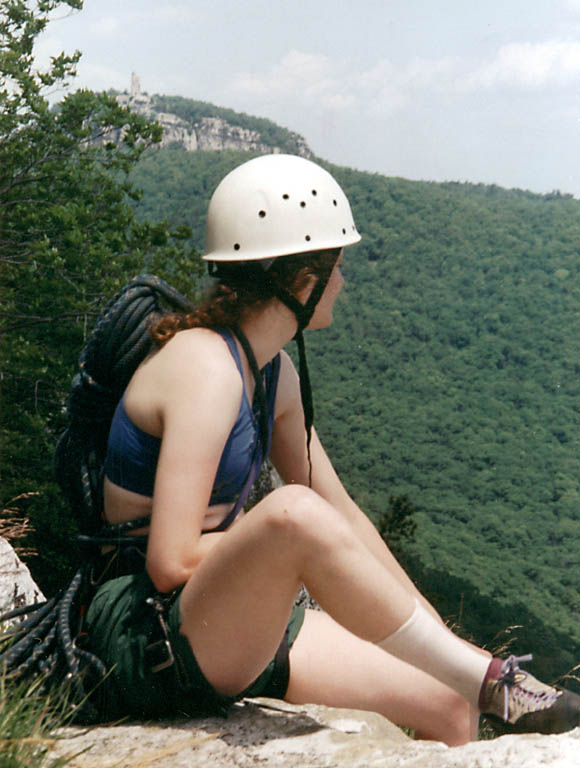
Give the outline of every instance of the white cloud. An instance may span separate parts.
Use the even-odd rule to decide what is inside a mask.
[[[556,85],[563,86],[580,79],[580,42],[552,40],[540,43],[513,43],[500,48],[495,58],[470,74],[460,79],[458,83],[460,90],[473,90],[505,86],[533,90]]]
[[[417,88],[430,88],[434,87],[438,88],[445,87],[449,81],[455,77],[457,61],[447,56],[446,58],[435,60],[416,58],[412,60],[404,74],[404,81],[407,86]]]
[[[549,40],[541,43],[512,43],[499,48],[493,57],[468,66],[464,59],[449,57],[439,59],[415,58],[398,67],[387,59],[379,59],[368,68],[356,67],[352,61],[336,60],[325,55],[291,51],[268,70],[238,73],[231,82],[228,90],[238,103],[246,103],[249,110],[274,105],[296,110],[307,108],[314,111],[338,114],[348,110],[367,117],[392,115],[413,104],[451,95],[459,96],[476,91],[511,89],[534,91],[550,87],[565,86],[580,81],[580,41]]]
[[[356,82],[369,91],[374,88],[375,92],[372,98],[372,113],[385,114],[395,112],[426,91],[432,93],[447,90],[450,82],[454,80],[456,69],[456,62],[450,58],[436,59],[429,59],[413,58],[404,68],[397,70],[386,60],[377,63],[373,69],[361,75]]]
[[[339,111],[351,105],[353,98],[341,72],[341,66],[334,63],[324,55],[291,51],[280,62],[264,73],[254,73],[244,72],[236,75],[230,85],[230,91],[272,101],[287,100],[289,96],[304,105],[318,104],[332,110]]]
[[[368,111],[377,114],[386,114],[395,112],[407,103],[409,96],[402,87],[401,76],[396,70],[390,61],[383,59],[377,62],[372,68],[353,77],[353,86],[359,94],[362,101],[368,105]]]
[[[81,87],[87,87],[96,91],[107,90],[111,88],[122,91],[129,88],[129,80],[127,72],[116,69],[113,66],[84,63],[82,57],[78,67],[78,81],[76,84]]]
[[[126,71],[120,72],[106,62],[106,56],[103,62],[97,63],[89,63],[93,60],[81,56],[80,60],[76,67],[78,75],[72,82],[74,88],[87,87],[96,90],[106,90],[110,88],[122,89],[128,87],[128,76]],[[44,71],[49,69],[51,58],[58,55],[63,51],[69,55],[75,53],[59,37],[46,34],[40,37],[35,47],[35,66],[37,70]],[[111,33],[114,27],[106,23],[101,29],[103,33],[107,27]],[[61,92],[57,90],[57,95]]]
[[[397,70],[389,60],[380,59],[369,69],[357,71],[351,62],[337,62],[324,55],[292,51],[265,73],[245,72],[237,74],[230,85],[229,90],[237,95],[271,102],[285,102],[294,101],[303,106],[321,107],[329,111],[338,112],[351,108],[377,114],[394,113],[410,101],[418,90],[441,88],[453,76],[454,64],[450,59],[436,60],[414,59],[403,69]]]
[[[51,58],[57,56],[64,51],[68,54],[74,53],[70,50],[65,51],[65,47],[62,41],[57,37],[53,36],[43,35],[37,41],[34,50],[34,58],[36,69],[43,70],[49,69]]]
[[[123,26],[123,24],[120,18],[116,16],[105,16],[98,19],[98,21],[92,25],[91,30],[96,37],[101,38],[108,39],[112,37],[117,37]]]
[[[115,18],[123,30],[130,32],[135,29],[143,29],[152,28],[157,30],[163,26],[170,26],[173,34],[187,27],[193,27],[204,21],[204,14],[195,8],[180,2],[172,2],[166,0],[162,3],[158,3],[153,13],[147,6],[140,7],[132,5],[131,10],[123,12],[125,7],[120,3],[118,9],[115,9]]]
[[[161,22],[171,24],[175,23],[186,24],[190,24],[200,19],[200,13],[195,9],[184,3],[179,3],[173,4],[165,2],[166,3],[156,6],[155,15],[155,23]]]

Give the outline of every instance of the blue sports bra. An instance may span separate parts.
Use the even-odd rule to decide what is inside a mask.
[[[269,430],[268,445],[265,450],[259,439],[259,419],[249,401],[244,386],[239,412],[223,451],[214,481],[210,504],[232,503],[240,495],[252,466],[255,450],[261,451],[257,466],[261,466],[268,453],[273,426],[274,408],[280,363],[280,358],[278,354],[262,371],[267,404]],[[109,480],[123,488],[152,498],[161,439],[146,433],[134,424],[127,415],[123,396],[117,406],[110,428],[104,471]],[[237,345],[231,333],[226,329],[216,329],[228,345],[243,380],[243,369]]]

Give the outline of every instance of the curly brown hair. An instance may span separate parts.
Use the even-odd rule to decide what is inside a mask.
[[[265,271],[260,262],[242,262],[220,263],[218,271],[218,281],[212,292],[202,304],[191,313],[179,313],[163,315],[152,327],[151,336],[157,347],[162,347],[179,331],[199,327],[212,328],[222,326],[231,327],[236,325],[251,312],[258,310],[278,296],[281,288],[295,296],[307,285],[309,279],[313,276],[323,281],[327,281],[340,253],[340,248],[284,256],[274,259],[270,267]]]

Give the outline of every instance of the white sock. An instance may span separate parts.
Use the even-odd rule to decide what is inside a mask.
[[[464,643],[441,624],[416,600],[415,610],[409,619],[396,631],[377,644],[381,648],[396,657],[422,670],[455,690],[477,709],[480,689],[491,660]]]

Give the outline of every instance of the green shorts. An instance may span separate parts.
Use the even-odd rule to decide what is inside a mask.
[[[165,615],[169,641],[177,663],[155,673],[146,648],[163,637],[156,610],[145,601],[156,594],[153,585],[145,573],[111,579],[101,586],[93,598],[86,615],[86,628],[89,639],[89,649],[101,659],[109,671],[107,678],[94,695],[104,717],[109,719],[125,715],[150,718],[164,717],[181,713],[187,716],[214,714],[240,698],[263,695],[274,696],[272,682],[275,673],[274,659],[250,687],[235,697],[224,697],[214,690],[201,671],[186,637],[180,633],[179,591],[166,607]],[[287,630],[288,648],[293,644],[304,618],[304,608],[295,606]]]

